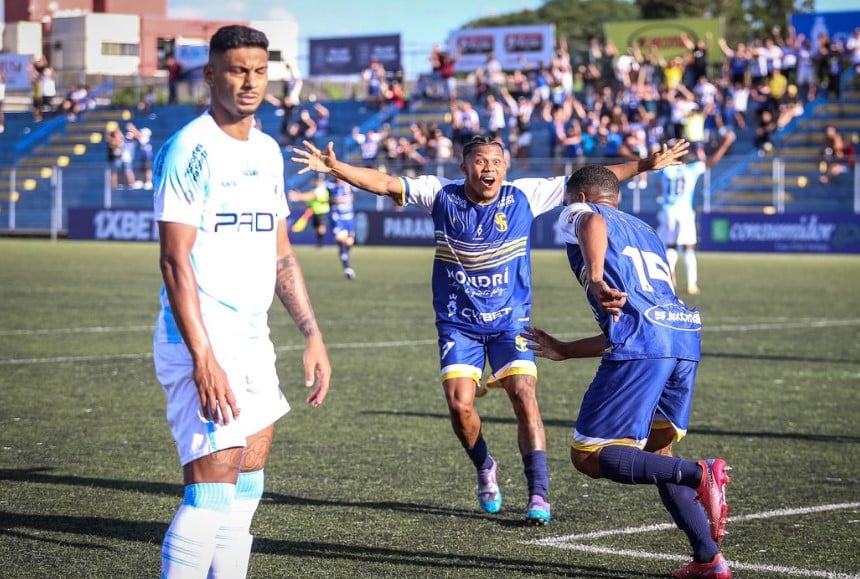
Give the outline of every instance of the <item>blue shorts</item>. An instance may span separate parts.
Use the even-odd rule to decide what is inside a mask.
[[[332,231],[336,240],[340,241],[355,236],[355,222],[354,218],[344,219],[332,213],[331,218]]]
[[[643,448],[652,428],[674,428],[677,441],[685,435],[687,430],[698,362],[671,358],[621,360],[604,359],[583,398],[570,446],[577,450],[590,451],[624,440],[632,440],[635,446]]]
[[[499,380],[512,375],[525,375],[537,377],[537,371],[534,352],[526,347],[527,341],[520,336],[521,328],[512,329],[486,334],[468,332],[452,325],[437,323],[439,343],[441,374],[443,381],[453,378],[464,377],[472,378],[476,384],[480,385],[484,367],[489,360],[491,373],[487,380],[487,387],[500,387]]]

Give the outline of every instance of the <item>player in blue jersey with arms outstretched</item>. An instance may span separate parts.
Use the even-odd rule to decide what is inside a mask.
[[[658,172],[661,190],[657,232],[665,246],[672,279],[674,285],[676,264],[679,258],[679,247],[683,252],[683,258],[685,269],[688,295],[698,295],[700,291],[698,284],[698,264],[695,252],[697,236],[694,196],[695,189],[700,176],[719,162],[735,140],[735,133],[728,131],[715,151],[703,161],[690,154],[687,162],[666,167]]]
[[[576,469],[593,478],[605,478],[624,484],[654,484],[677,526],[686,533],[693,551],[693,561],[671,575],[677,579],[711,578],[730,579],[731,572],[718,547],[725,534],[728,506],[725,501],[725,485],[730,481],[723,458],[695,461],[672,457],[672,443],[686,435],[700,353],[701,320],[698,310],[688,308],[676,295],[663,245],[652,228],[639,219],[618,210],[619,182],[613,173],[598,165],[589,165],[577,171],[568,181],[564,209],[559,217],[559,229],[565,241],[568,260],[574,276],[584,288],[601,334],[565,343],[537,328],[529,327],[523,335],[537,355],[554,360],[602,356],[599,368],[584,396],[571,440],[571,459]]]
[[[390,197],[397,206],[414,205],[433,216],[436,244],[432,281],[442,380],[453,429],[477,471],[479,505],[487,513],[499,512],[503,498],[497,482],[497,465],[481,432],[481,421],[473,404],[486,362],[492,370],[486,385],[504,389],[512,404],[517,421],[517,439],[528,487],[528,501],[524,517],[531,524],[546,524],[551,517],[547,494],[549,485],[545,433],[535,392],[537,376],[534,354],[519,335],[530,319],[531,299],[530,230],[535,217],[561,205],[566,177],[528,178],[506,181],[505,151],[500,142],[479,135],[464,145],[460,168],[466,178],[453,180],[427,175],[411,178],[394,176],[372,169],[352,166],[337,159],[331,142],[324,151],[305,141],[305,149],[294,149],[294,161],[307,165],[301,171],[328,172],[362,190]],[[686,143],[679,143],[646,159],[613,166],[610,170],[623,179],[670,164],[687,150]]]

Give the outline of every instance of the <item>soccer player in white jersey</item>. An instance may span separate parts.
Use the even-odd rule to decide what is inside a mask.
[[[473,405],[487,361],[491,372],[486,386],[505,389],[517,420],[517,439],[528,487],[528,500],[524,518],[531,524],[547,524],[551,517],[547,494],[549,485],[545,433],[535,392],[537,377],[534,355],[519,334],[529,321],[531,306],[530,230],[535,217],[561,205],[566,177],[529,178],[506,181],[505,150],[499,141],[479,135],[464,145],[461,167],[465,179],[451,180],[428,175],[411,178],[394,176],[372,169],[352,166],[337,159],[331,142],[324,151],[305,141],[303,149],[295,147],[293,161],[307,165],[299,173],[310,171],[328,172],[362,190],[390,197],[398,206],[413,205],[433,215],[436,243],[432,282],[442,381],[453,429],[477,471],[479,505],[487,513],[499,512],[503,498],[497,482],[497,467],[481,431],[481,421]],[[644,160],[615,165],[609,169],[621,178],[629,178],[641,171],[665,167],[687,151],[687,142],[680,142]]]
[[[704,162],[691,156],[685,163],[666,167],[659,172],[661,190],[657,232],[665,246],[673,282],[677,281],[675,275],[676,266],[679,256],[679,248],[683,249],[683,254],[688,294],[697,296],[700,292],[698,284],[698,267],[695,247],[698,241],[694,203],[694,193],[699,177],[721,160],[735,139],[735,134],[731,131],[727,131],[718,147]]]
[[[686,435],[701,347],[701,319],[697,310],[688,308],[675,294],[663,246],[653,229],[637,218],[618,210],[619,184],[615,174],[598,165],[588,165],[575,172],[568,181],[564,208],[558,220],[572,274],[582,284],[601,334],[565,343],[537,328],[529,327],[523,334],[538,355],[554,360],[601,356],[601,363],[583,398],[571,443],[571,459],[576,469],[593,478],[605,478],[621,484],[653,484],[678,527],[686,533],[693,552],[693,561],[671,574],[676,579],[729,579],[732,574],[718,547],[725,534],[728,509],[725,499],[725,486],[729,481],[726,462],[721,458],[695,461],[672,457],[672,443]]]
[[[164,282],[154,338],[155,373],[166,395],[167,420],[176,444],[185,484],[184,498],[166,532],[162,547],[162,578],[245,578],[253,540],[249,527],[264,490],[264,471],[274,435],[274,423],[290,408],[279,386],[266,314],[276,293],[307,342],[303,357],[306,386],[313,389],[306,401],[315,407],[323,403],[328,390],[331,371],[327,353],[286,228],[288,208],[284,190],[283,159],[276,141],[254,128],[254,115],[267,90],[268,40],[263,33],[241,25],[221,27],[210,40],[209,60],[203,71],[211,92],[211,107],[172,136],[159,151],[154,168],[154,207],[160,235],[160,265]]]

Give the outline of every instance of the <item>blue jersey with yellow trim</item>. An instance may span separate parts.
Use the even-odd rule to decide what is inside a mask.
[[[566,244],[569,263],[574,274],[586,290],[586,295],[598,324],[608,338],[605,359],[677,358],[698,361],[700,357],[701,320],[698,310],[688,308],[675,294],[663,244],[653,229],[636,217],[603,205],[584,203],[575,203],[565,208],[559,217],[559,229]],[[587,212],[599,213],[606,220],[608,245],[604,261],[604,279],[609,286],[627,292],[627,301],[617,322],[601,308],[586,286],[585,262],[576,233],[577,220]]]
[[[453,181],[432,176],[422,176],[417,178],[403,178],[406,204],[418,206],[430,213],[434,224],[436,247],[432,278],[433,300],[437,323],[449,323],[473,332],[488,333],[519,327],[528,322],[532,302],[529,230],[535,217],[561,205],[566,180],[563,176],[546,179],[530,178],[504,182],[496,199],[489,204],[477,204],[467,198],[463,179]]]

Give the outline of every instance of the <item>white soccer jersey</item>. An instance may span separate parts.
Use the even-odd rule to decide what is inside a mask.
[[[289,211],[284,191],[283,159],[276,141],[253,128],[247,141],[233,139],[221,130],[207,112],[192,121],[175,134],[159,151],[154,166],[154,211],[156,220],[188,224],[199,229],[191,254],[191,261],[197,280],[203,319],[210,333],[220,327],[230,327],[236,338],[268,336],[267,313],[273,299],[276,276],[276,234],[278,223],[286,219]],[[159,342],[180,343],[181,339],[167,299],[166,291],[162,286],[161,297],[162,309],[158,317],[155,339]]]
[[[694,210],[694,193],[697,182],[700,176],[706,172],[705,162],[697,161],[692,163],[681,165],[671,165],[659,171],[662,188],[662,198],[661,205],[664,210],[683,209]]]

